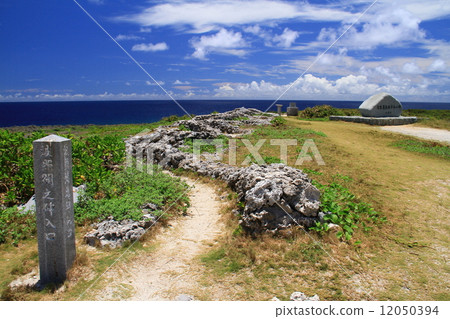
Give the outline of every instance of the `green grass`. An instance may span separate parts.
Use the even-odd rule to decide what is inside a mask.
[[[233,251],[227,249],[223,247],[215,250],[212,250],[201,257],[201,261],[208,267],[212,269],[218,275],[222,276],[228,273],[234,273],[245,267],[244,263],[246,258],[242,255]]]
[[[103,220],[112,215],[115,220],[131,219],[138,220],[142,218],[141,206],[147,203],[153,203],[161,209],[151,213],[157,216],[161,215],[165,209],[180,210],[185,211],[189,203],[189,199],[186,193],[188,188],[187,184],[160,171],[156,171],[151,175],[133,168],[128,168],[103,180],[100,185],[87,184],[86,192],[75,206],[75,219],[78,224],[83,224],[94,221]]]
[[[265,161],[266,164],[285,162],[285,158],[281,159],[280,149],[281,149],[279,145],[271,145],[272,141],[270,140],[277,140],[289,139],[288,155],[287,164],[293,166],[299,155],[305,141],[312,138],[316,143],[320,143],[320,139],[327,137],[324,133],[314,130],[294,127],[285,124],[278,126],[268,126],[255,128],[253,132],[237,140],[236,146],[237,154],[237,159],[236,163],[239,165],[246,165],[257,162],[253,155],[248,153],[252,148],[248,146],[249,142],[254,148],[256,145],[261,146],[258,150],[258,152]],[[292,151],[295,147],[298,151],[294,156]],[[275,144],[278,142],[274,141]]]
[[[296,139],[299,141],[303,141],[307,138],[315,136],[327,137],[324,133],[313,130],[308,129],[287,127],[283,128],[277,127],[265,127],[263,128],[258,128],[253,131],[251,135],[244,136],[247,138],[257,139],[259,138],[274,139]]]
[[[435,128],[444,129],[450,130],[450,110],[431,110],[411,109],[401,111],[403,116],[414,116],[418,117],[418,121],[419,125],[422,125]]]
[[[425,154],[430,154],[447,159],[450,159],[450,146],[435,142],[422,141],[411,139],[406,139],[404,140],[398,141],[391,144],[393,146],[413,152]]]

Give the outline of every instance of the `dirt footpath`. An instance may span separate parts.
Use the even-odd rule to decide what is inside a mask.
[[[190,191],[191,206],[186,217],[180,218],[171,223],[171,227],[162,232],[156,239],[156,249],[144,255],[140,256],[132,263],[128,263],[118,269],[112,271],[107,274],[110,282],[103,290],[101,296],[96,296],[100,300],[115,300],[119,299],[136,300],[173,300],[180,295],[195,295],[199,288],[199,280],[202,270],[197,257],[208,248],[210,243],[214,242],[223,231],[223,225],[220,220],[221,203],[212,186],[199,182],[194,183],[192,179],[181,178],[194,188]],[[121,297],[126,294],[125,298]]]
[[[442,129],[426,128],[407,125],[402,126],[385,126],[381,127],[382,130],[408,135],[424,139],[450,143],[450,131]]]

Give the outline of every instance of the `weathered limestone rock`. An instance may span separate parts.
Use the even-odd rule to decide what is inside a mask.
[[[182,294],[178,295],[175,299],[175,301],[193,301],[196,299],[193,296],[185,294]]]
[[[94,247],[98,246],[102,247],[107,246],[114,248],[122,246],[127,241],[135,241],[145,234],[147,228],[156,223],[157,219],[154,215],[147,212],[140,221],[134,221],[130,219],[119,221],[114,220],[113,217],[109,217],[108,219],[94,225],[95,230],[88,233],[84,236],[84,241],[89,245]]]
[[[386,93],[380,93],[370,97],[366,100],[360,105],[359,110],[362,116],[367,117],[400,117],[402,110],[402,106],[400,102],[392,96]]]
[[[320,301],[320,299],[318,295],[316,293],[314,296],[310,297],[306,296],[304,293],[300,292],[295,292],[291,294],[290,299],[292,301]]]
[[[290,301],[320,301],[320,299],[318,295],[316,294],[313,296],[309,297],[304,294],[305,293],[299,292],[293,292],[290,297]],[[269,301],[280,301],[280,299],[276,297],[274,297]]]
[[[180,168],[193,171],[203,175],[224,180],[238,195],[240,201],[244,202],[244,208],[241,214],[241,226],[250,233],[273,232],[295,225],[312,226],[318,220],[320,192],[311,184],[310,179],[300,170],[282,164],[260,165],[254,165],[247,167],[237,167],[210,160],[203,160],[195,158],[193,154],[184,152],[180,150],[184,145],[185,139],[213,139],[220,135],[230,131],[242,132],[238,125],[260,123],[269,124],[273,116],[257,117],[257,115],[263,115],[261,111],[243,108],[220,114],[198,116],[188,121],[181,121],[169,127],[159,127],[153,133],[132,137],[125,141],[129,155],[135,157],[139,154],[143,157],[150,156],[153,163],[158,164],[164,168]],[[178,125],[191,129],[191,131],[179,130]]]
[[[14,291],[25,289],[33,289],[39,285],[39,274],[37,270],[33,269],[31,272],[18,278],[14,280],[8,285],[11,290]]]

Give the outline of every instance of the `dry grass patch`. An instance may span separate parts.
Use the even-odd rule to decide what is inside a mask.
[[[450,204],[448,197],[449,161],[431,155],[414,153],[391,146],[400,137],[380,132],[377,128],[365,125],[336,122],[310,122],[288,119],[288,126],[277,133],[261,128],[257,136],[248,136],[254,145],[257,139],[278,136],[301,139],[305,137],[293,134],[293,127],[307,131],[317,144],[326,165],[321,167],[315,162],[306,162],[301,167],[315,180],[327,185],[337,174],[351,177],[345,184],[356,196],[355,200],[369,203],[388,218],[388,222],[368,232],[357,229],[353,238],[361,240],[360,245],[354,241],[344,242],[337,240],[334,234],[320,235],[309,231],[307,236],[301,228],[285,236],[264,236],[254,239],[246,236],[240,232],[236,217],[230,211],[229,216],[233,223],[228,225],[228,234],[218,246],[203,256],[202,261],[208,270],[203,279],[206,285],[215,285],[216,289],[211,292],[210,299],[220,299],[221,291],[229,291],[223,299],[234,300],[268,300],[275,296],[286,300],[293,291],[300,291],[311,295],[316,293],[324,300],[449,300],[448,287],[448,237],[449,225],[446,218]],[[261,149],[260,154],[276,157],[280,149],[267,143]],[[238,151],[238,163],[242,162],[247,154],[246,149]],[[290,148],[290,158],[295,158],[294,148]],[[319,135],[311,132],[324,132]]]

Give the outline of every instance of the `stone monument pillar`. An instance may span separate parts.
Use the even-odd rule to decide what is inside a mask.
[[[282,114],[282,106],[284,105],[280,104],[276,104],[277,108],[277,112],[280,117]]]
[[[290,101],[289,106],[287,109],[287,115],[290,116],[298,116],[298,107],[297,109],[296,104],[295,102],[291,102]]]
[[[391,95],[387,93],[379,93],[370,97],[366,100],[360,105],[359,110],[362,116],[367,117],[400,117],[402,112],[402,104],[395,98]]]
[[[76,255],[75,242],[73,200],[72,169],[72,152],[70,140],[56,135],[50,135],[33,142],[34,171],[36,206],[36,214],[40,275],[40,287],[50,283],[58,284],[64,282],[66,275],[74,260]]]

